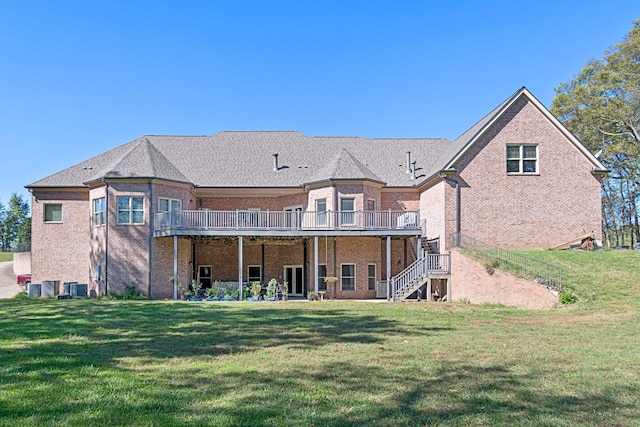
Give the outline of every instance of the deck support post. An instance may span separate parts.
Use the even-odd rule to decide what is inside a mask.
[[[238,269],[239,287],[238,300],[242,302],[243,294],[243,240],[243,236],[238,236],[239,241],[238,242],[239,247],[238,256],[238,265],[239,263]]]
[[[319,286],[318,282],[319,280],[318,251],[318,242],[319,240],[317,235],[315,235],[314,238],[314,289],[316,296],[318,295],[319,291]]]
[[[387,291],[387,300],[390,301],[391,299],[391,242],[391,237],[389,234],[386,238],[386,269]]]
[[[177,301],[178,295],[178,236],[174,234],[173,239],[173,299]]]
[[[429,278],[427,280],[427,301],[430,302],[432,301],[432,280],[433,279]]]

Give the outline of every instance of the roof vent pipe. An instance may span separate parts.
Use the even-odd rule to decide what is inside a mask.
[[[407,174],[411,173],[411,153],[412,152],[408,151],[406,153],[406,172]]]
[[[411,180],[415,180],[416,178],[416,161],[414,161],[410,164],[412,165],[411,170]]]
[[[278,154],[276,153],[274,154],[273,155],[273,171],[276,172],[279,170],[278,159]]]

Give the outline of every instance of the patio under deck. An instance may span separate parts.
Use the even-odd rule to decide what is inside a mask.
[[[319,265],[318,246],[318,237],[323,236],[378,236],[386,238],[386,282],[391,283],[391,237],[407,236],[420,236],[422,232],[418,211],[342,211],[338,212],[266,211],[251,211],[247,210],[227,211],[198,210],[165,212],[157,214],[154,219],[154,237],[173,237],[174,291],[174,300],[178,297],[178,237],[233,236],[238,237],[238,283],[243,283],[243,239],[247,236],[274,236],[283,237],[306,236],[314,238],[313,272],[316,295],[318,292]],[[386,298],[390,300],[390,293],[388,289]]]

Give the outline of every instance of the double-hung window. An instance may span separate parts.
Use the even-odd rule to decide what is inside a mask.
[[[519,145],[507,145],[507,174],[538,174],[538,146],[531,144],[521,144]]]
[[[341,264],[341,291],[356,291],[356,268],[355,264]]]
[[[318,290],[321,291],[326,291],[327,289],[327,285],[325,281],[325,279],[327,275],[327,266],[319,263],[318,268]]]
[[[374,264],[368,264],[368,290],[371,291],[375,291],[376,289],[376,265]]]
[[[144,197],[124,196],[117,196],[117,224],[144,224]]]
[[[322,198],[324,199],[317,199],[316,202],[316,216],[317,214],[316,225],[319,226],[326,226],[327,224],[327,211],[326,198]]]
[[[340,202],[341,218],[341,225],[354,225],[355,221],[355,217],[354,213],[355,209],[355,198],[341,198]]]
[[[93,226],[100,226],[105,224],[105,212],[106,208],[105,201],[105,197],[101,197],[93,200]]]

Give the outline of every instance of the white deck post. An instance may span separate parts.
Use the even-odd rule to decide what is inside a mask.
[[[243,236],[238,236],[239,238],[239,254],[238,259],[239,265],[238,269],[239,283],[239,296],[238,300],[242,302],[243,290],[242,288],[243,284]]]
[[[173,239],[173,276],[174,274],[173,281],[173,299],[177,301],[178,295],[178,236],[174,234]]]
[[[318,296],[319,291],[318,276],[319,272],[318,261],[318,235],[314,236],[314,288],[316,296]]]
[[[387,288],[387,300],[390,301],[391,299],[391,288],[390,290],[391,282],[391,237],[392,236],[388,235],[386,245],[386,266]]]

